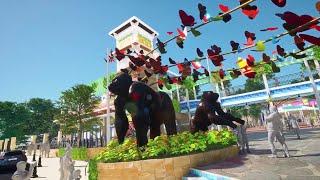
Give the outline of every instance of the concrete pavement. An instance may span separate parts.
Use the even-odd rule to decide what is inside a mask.
[[[292,158],[283,158],[284,153],[282,151],[281,146],[277,141],[276,144],[279,158],[270,158],[267,156],[271,153],[267,139],[267,134],[265,131],[251,132],[248,133],[252,154],[244,155],[219,163],[199,168],[198,169],[213,173],[222,175],[238,179],[253,180],[268,180],[287,179],[294,180],[298,179],[309,180],[320,180],[320,128],[308,129],[301,129],[302,139],[298,140],[294,134],[290,132],[285,135],[287,144]]]
[[[58,180],[60,179],[60,175],[59,166],[60,168],[59,158],[42,158],[42,167],[37,167],[37,175],[40,177],[36,178],[32,178],[30,179],[41,180]],[[75,166],[75,170],[80,169],[81,171],[81,176],[82,176],[81,180],[88,180],[88,173],[85,173],[85,171],[89,171],[87,170],[89,169],[84,167],[87,165],[87,162],[81,161],[76,161]],[[12,175],[13,174],[0,174],[0,180],[10,180]],[[32,160],[32,156],[28,156],[28,162]]]

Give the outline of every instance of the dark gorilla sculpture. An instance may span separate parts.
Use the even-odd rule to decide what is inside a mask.
[[[144,83],[140,82],[133,82],[131,77],[128,73],[123,73],[114,78],[108,88],[112,94],[118,95],[117,96],[114,102],[115,110],[115,125],[116,131],[118,138],[119,143],[123,143],[128,127],[128,120],[125,111],[127,109],[132,116],[132,119],[136,132],[137,143],[139,147],[147,144],[148,140],[147,133],[150,127],[150,138],[154,138],[160,135],[160,128],[161,124],[165,123],[166,130],[168,135],[177,134],[175,119],[175,113],[174,108],[172,102],[170,98],[167,93],[161,92],[157,92]]]
[[[216,93],[211,92],[213,91],[205,91],[202,96],[201,101],[196,110],[194,118],[192,120],[191,128],[191,132],[206,131],[208,131],[208,125],[209,127],[212,123],[218,125],[226,125],[236,129],[237,125],[232,122],[235,121],[241,124],[245,124],[245,121],[238,118],[233,117],[230,113],[225,113],[222,109],[219,102],[217,102],[219,95]],[[215,114],[217,113],[218,115]]]

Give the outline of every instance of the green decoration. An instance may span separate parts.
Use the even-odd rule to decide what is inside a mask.
[[[230,72],[230,75],[232,79],[235,79],[239,77],[238,75],[233,72]]]
[[[217,17],[213,17],[209,18],[209,21],[219,21],[223,20],[223,17],[219,16],[215,16]]]
[[[196,28],[191,28],[191,31],[195,38],[196,37],[197,37],[201,35],[201,32],[195,29]]]
[[[265,51],[266,47],[263,41],[261,41],[261,40],[257,42],[256,45],[256,51],[262,52]]]
[[[280,68],[274,63],[276,62],[271,61],[271,66],[274,73],[279,73],[280,72]]]

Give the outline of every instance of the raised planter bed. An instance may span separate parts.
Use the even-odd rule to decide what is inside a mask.
[[[108,163],[97,163],[98,177],[99,180],[116,180],[135,179],[139,180],[166,179],[172,180],[176,179],[180,179],[184,176],[188,174],[190,168],[192,168],[224,160],[233,157],[237,156],[239,150],[237,146],[233,145],[222,149],[214,150],[209,151],[200,153],[181,156],[161,159],[154,159],[135,161],[128,162]]]

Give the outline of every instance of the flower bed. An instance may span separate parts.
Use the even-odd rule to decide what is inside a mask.
[[[115,177],[119,178],[132,172],[130,176],[145,176],[156,177],[155,173],[162,174],[167,174],[154,169],[161,169],[161,171],[170,171],[165,168],[165,164],[183,168],[179,172],[173,171],[166,176],[178,177],[184,175],[185,171],[192,167],[208,162],[213,162],[214,159],[221,160],[229,156],[236,154],[237,148],[232,146],[232,145],[236,144],[236,138],[233,133],[227,130],[222,131],[211,131],[204,133],[203,132],[192,134],[188,132],[184,132],[173,136],[167,136],[163,135],[149,141],[144,150],[137,149],[135,139],[131,138],[126,139],[124,143],[120,145],[115,141],[111,141],[102,153],[97,156],[90,162],[89,169],[89,179],[99,179]],[[230,152],[225,150],[228,146]],[[224,150],[212,151],[218,149],[222,149]],[[199,159],[196,161],[190,160],[192,159]],[[156,159],[154,160],[146,160],[148,159]],[[126,172],[123,171],[127,168]],[[106,170],[109,168],[110,171]]]

